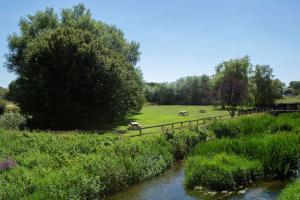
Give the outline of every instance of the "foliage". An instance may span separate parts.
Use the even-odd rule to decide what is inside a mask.
[[[289,88],[293,89],[293,94],[295,95],[299,95],[300,93],[300,81],[291,81],[289,84]]]
[[[289,177],[294,174],[298,167],[298,159],[300,154],[299,147],[300,143],[299,126],[300,114],[286,114],[276,118],[268,115],[262,115],[257,119],[248,117],[235,121],[231,120],[232,124],[227,123],[217,124],[216,130],[221,131],[226,130],[232,138],[222,138],[199,144],[195,147],[186,164],[186,181],[189,186],[192,187],[201,185],[210,189],[220,190],[231,189],[235,187],[233,177],[238,177],[239,172],[234,176],[227,171],[227,162],[223,160],[217,163],[215,159],[219,156],[224,157],[228,157],[225,155],[232,155],[245,158],[250,161],[257,161],[261,167],[261,171],[265,177]],[[247,161],[233,164],[235,168],[243,167]],[[234,137],[233,133],[238,130],[238,137]],[[231,161],[236,159],[228,158]]]
[[[9,46],[6,67],[18,75],[17,80],[11,83],[9,87],[11,97],[20,105],[22,112],[32,115],[31,126],[46,129],[92,129],[93,125],[122,118],[126,114],[139,111],[143,105],[142,83],[140,71],[134,67],[139,59],[139,45],[134,42],[128,42],[121,31],[117,28],[92,19],[90,12],[80,4],[70,9],[63,9],[59,15],[55,13],[53,9],[48,8],[44,11],[38,11],[35,15],[31,15],[20,20],[20,34],[12,34],[8,40]]]
[[[197,134],[191,132],[190,135],[186,132],[179,137],[180,133],[171,141],[166,140],[162,135],[156,135],[133,138],[120,137],[108,133],[103,135],[93,134],[82,134],[74,132],[60,132],[56,133],[38,132],[24,132],[0,129],[0,160],[7,158],[13,158],[17,163],[16,167],[0,172],[1,187],[0,188],[0,199],[100,199],[121,190],[125,189],[130,185],[154,176],[159,174],[171,165],[175,157],[179,157],[174,153],[174,149],[182,148],[174,145],[184,141],[188,143],[183,146],[184,150],[179,150],[179,152],[189,152],[192,147],[188,144],[195,144],[198,140]]]
[[[272,86],[273,98],[275,99],[279,99],[283,98],[284,92],[284,90],[285,84],[278,79],[273,79],[272,82]]]
[[[293,171],[297,169],[297,165],[299,153],[299,148],[298,150],[299,142],[299,137],[294,134],[282,133],[281,134],[271,135],[262,135],[261,137],[257,137],[257,135],[238,138],[236,139],[222,139],[209,142],[205,144],[197,145],[192,155],[206,155],[204,156],[212,155],[224,152],[227,153],[232,153],[244,156],[249,159],[255,159],[259,160],[262,164],[266,175],[277,176],[281,177],[285,176],[289,176]]]
[[[281,200],[300,200],[300,181],[299,179],[297,180],[293,183],[288,185],[281,193],[278,199]]]
[[[250,67],[250,61],[249,57],[245,56],[245,57],[238,59],[226,61],[220,64],[216,68],[216,81],[215,88],[219,93],[222,106],[223,105],[227,105],[234,109],[239,105],[242,105],[245,101],[247,97],[248,89],[248,83]]]
[[[26,125],[26,121],[27,121],[25,117],[21,114],[17,112],[5,112],[4,114],[0,116],[0,127],[6,129],[18,129],[23,126]]]
[[[190,76],[178,79],[174,82],[170,83],[149,83],[145,85],[144,90],[146,98],[148,102],[163,105],[177,104],[182,105],[205,105],[209,104],[212,100],[210,77],[206,75],[200,76]]]
[[[173,149],[173,154],[176,159],[183,159],[193,148],[193,147],[201,141],[205,140],[207,138],[207,134],[204,130],[196,128],[192,131],[186,130],[180,130],[175,131],[175,133],[171,135],[171,138],[169,140],[172,145]]]
[[[266,65],[257,65],[256,64],[254,73],[253,80],[256,86],[255,98],[256,106],[259,107],[268,107],[273,105],[275,100],[275,97],[272,85],[272,78],[274,77],[273,73],[273,69],[270,66]]]
[[[20,108],[16,105],[12,103],[8,103],[5,105],[4,112],[20,112]]]
[[[297,124],[300,123],[299,114],[295,114],[279,115],[277,118],[271,115],[265,114],[263,115],[244,116],[234,120],[218,121],[214,121],[213,123],[209,124],[208,129],[212,130],[218,138],[225,137],[233,137],[247,135],[260,134],[265,132],[268,133],[275,133],[281,131],[291,131],[299,127]]]
[[[211,156],[213,157],[197,156],[191,157],[187,160],[185,168],[185,181],[188,187],[193,188],[196,186],[202,186],[208,189],[221,191],[224,190],[232,190],[245,185],[252,181],[257,179],[263,172],[261,162],[254,160],[251,161],[243,157],[231,154],[221,153]]]

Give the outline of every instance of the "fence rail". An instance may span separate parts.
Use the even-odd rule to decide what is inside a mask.
[[[225,118],[226,117],[231,117],[231,115],[227,114],[229,115],[222,115],[209,117],[196,119],[182,121],[169,123],[162,124],[144,127],[141,128],[136,130],[118,130],[117,133],[119,134],[123,134],[133,132],[138,132],[138,134],[136,135],[130,136],[133,137],[140,136],[155,133],[157,133],[157,129],[161,128],[162,132],[164,129],[172,128],[170,129],[187,128],[194,126],[198,126],[206,124],[211,121],[214,120],[220,120]],[[269,108],[253,108],[255,109],[240,110],[238,111],[236,116],[247,115],[255,113],[269,112],[273,110]],[[145,130],[149,130],[150,129],[156,129],[156,131],[152,132],[145,132]]]

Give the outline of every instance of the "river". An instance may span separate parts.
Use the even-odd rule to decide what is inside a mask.
[[[270,200],[276,199],[280,193],[283,188],[287,185],[288,181],[275,180],[269,181],[261,181],[249,186],[244,194],[233,193],[230,195],[226,194],[226,195],[219,194],[213,195],[208,194],[204,195],[203,192],[198,191],[194,191],[186,189],[183,182],[184,180],[184,168],[182,162],[177,162],[179,163],[174,163],[172,167],[164,172],[162,175],[152,178],[143,182],[130,187],[126,190],[115,195],[108,200],[187,200],[210,199],[219,199],[242,200]]]

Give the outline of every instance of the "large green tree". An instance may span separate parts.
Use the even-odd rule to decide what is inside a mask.
[[[237,108],[237,106],[242,105],[246,102],[248,93],[248,86],[249,74],[251,66],[250,60],[248,56],[237,59],[228,60],[223,62],[216,67],[215,84],[215,90],[217,90],[216,94],[218,94],[222,105],[226,105],[230,107],[230,114],[233,116]]]
[[[256,87],[255,92],[255,103],[257,107],[269,107],[273,105],[275,101],[276,97],[276,95],[274,95],[274,90],[273,77],[274,77],[272,68],[268,65],[256,65],[255,68],[253,78]]]
[[[20,33],[11,35],[8,40],[9,46],[6,67],[17,75],[17,79],[10,86],[10,95],[20,106],[23,112],[33,116],[31,125],[39,128],[62,129],[84,129],[91,128],[95,125],[116,120],[128,113],[140,110],[143,102],[141,72],[134,67],[139,59],[139,45],[134,42],[128,42],[121,31],[115,27],[92,19],[90,12],[81,4],[69,9],[63,9],[59,15],[55,13],[53,9],[48,8],[44,11],[39,11],[34,15],[30,15],[20,21]]]

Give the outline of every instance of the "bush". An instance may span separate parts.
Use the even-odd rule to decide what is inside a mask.
[[[109,134],[102,135],[90,134],[79,134],[72,132],[61,132],[57,134],[45,133],[47,132],[36,133],[22,132],[14,130],[6,130],[0,129],[0,161],[8,157],[16,160],[18,166],[0,173],[1,186],[0,189],[0,199],[99,199],[125,189],[130,185],[162,173],[166,169],[171,165],[175,158],[174,149],[183,149],[177,151],[189,152],[192,147],[200,138],[200,133],[194,133],[185,132],[181,135],[177,132],[172,141],[168,140],[163,136],[152,135],[133,138],[118,137],[117,135]]]
[[[267,133],[274,133],[282,131],[293,131],[297,126],[300,122],[300,114],[286,114],[275,117],[268,114],[264,114],[262,115],[245,116],[240,118],[232,120],[220,121],[214,121],[213,123],[209,124],[208,129],[214,132],[217,138],[226,137],[233,137],[240,136],[253,135]]]
[[[288,185],[281,193],[278,199],[281,200],[300,200],[300,180],[298,180],[293,183]]]
[[[0,117],[0,127],[1,127],[5,129],[18,129],[22,126],[26,124],[26,119],[22,114],[13,112],[6,112],[1,116]]]
[[[226,137],[236,137],[239,133],[240,132],[239,128],[235,122],[234,120],[227,120],[225,121],[215,121],[211,124],[209,125],[209,129],[211,129],[215,134],[217,138]]]
[[[183,159],[193,148],[193,147],[201,141],[206,139],[207,135],[207,133],[203,130],[198,128],[191,131],[185,130],[183,130],[176,131],[170,136],[168,136],[173,148],[173,154],[175,159]]]
[[[288,176],[292,174],[297,168],[298,159],[299,155],[299,137],[295,134],[281,133],[276,135],[263,135],[260,137],[252,136],[236,138],[237,139],[221,139],[208,142],[204,144],[200,144],[196,146],[195,150],[193,151],[193,155],[200,155],[209,156],[224,152],[227,153],[231,153],[244,156],[250,159],[255,159],[260,160],[263,166],[266,175],[281,176]]]
[[[4,111],[5,112],[20,112],[20,109],[17,105],[10,103],[6,105]]]
[[[208,189],[220,191],[225,190],[231,190],[235,189],[239,186],[245,185],[253,180],[257,179],[263,172],[261,162],[254,160],[251,161],[243,157],[230,154],[221,153],[211,157],[201,156],[197,156],[191,157],[187,160],[185,168],[185,181],[188,187],[192,188],[196,186],[202,186]]]

